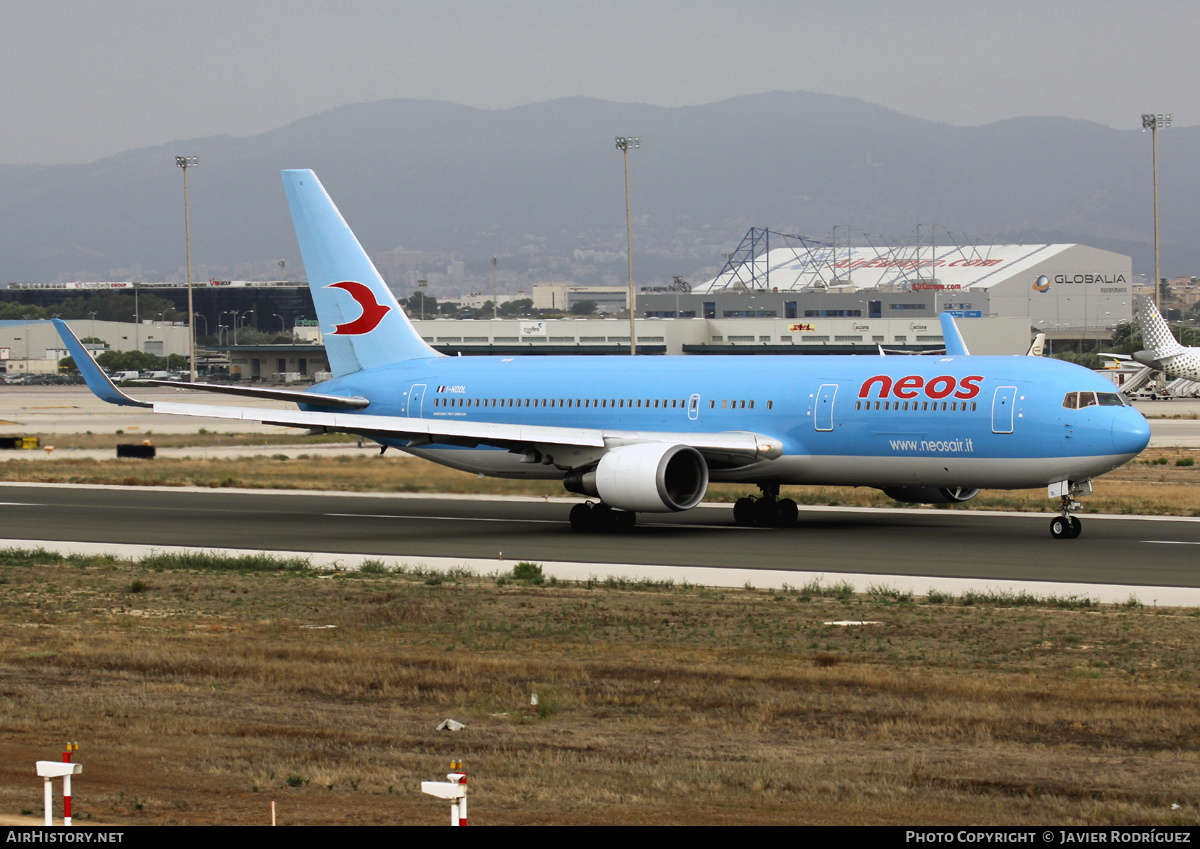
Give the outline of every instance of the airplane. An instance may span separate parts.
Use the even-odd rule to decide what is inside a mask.
[[[947,355],[927,357],[855,356],[447,357],[429,347],[408,320],[314,172],[285,169],[283,183],[334,377],[306,390],[153,381],[165,385],[296,402],[295,411],[138,400],[115,386],[61,320],[53,320],[93,393],[108,402],[150,408],[156,413],[223,418],[355,434],[456,469],[500,477],[561,480],[566,490],[588,497],[570,509],[569,524],[580,532],[629,531],[640,513],[671,513],[693,509],[704,497],[711,481],[756,484],[762,495],[738,499],[732,514],[737,525],[793,526],[799,513],[793,500],[780,497],[780,486],[817,484],[875,487],[897,501],[941,504],[966,502],[984,488],[1015,489],[1042,487],[1060,503],[1050,531],[1056,540],[1079,537],[1078,498],[1091,492],[1091,479],[1128,462],[1149,443],[1149,424],[1106,379],[1073,364],[1037,357],[971,357],[952,316],[941,315]]]
[[[1138,305],[1138,321],[1142,331],[1143,343],[1148,347],[1131,355],[1133,360],[1162,372],[1169,377],[1200,381],[1200,348],[1184,346],[1178,342],[1152,300],[1141,295]]]

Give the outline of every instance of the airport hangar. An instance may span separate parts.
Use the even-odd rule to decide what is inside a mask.
[[[640,316],[718,319],[769,319],[786,323],[789,344],[818,351],[829,346],[882,344],[890,348],[912,349],[940,334],[935,315],[944,310],[969,321],[960,322],[966,336],[975,318],[997,322],[996,336],[1009,338],[1002,327],[1016,321],[1024,327],[1026,345],[1031,334],[1043,332],[1051,339],[1109,339],[1114,326],[1133,317],[1132,257],[1077,244],[1038,244],[1034,245],[972,245],[965,247],[775,247],[740,261],[736,253],[718,276],[689,290],[645,292],[637,298]]]

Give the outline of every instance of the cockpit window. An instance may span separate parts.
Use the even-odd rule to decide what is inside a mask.
[[[1103,406],[1130,406],[1130,402],[1121,393],[1091,392],[1072,392],[1065,395],[1063,405],[1066,409],[1083,409],[1087,407],[1098,405]]]

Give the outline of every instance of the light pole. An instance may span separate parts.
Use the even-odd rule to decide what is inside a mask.
[[[190,220],[188,198],[188,168],[198,166],[198,157],[190,156],[175,156],[176,165],[182,169],[184,174],[186,259],[187,267],[187,282],[189,329],[189,356],[190,378],[191,382],[195,382],[197,378],[195,359],[195,334],[192,284],[190,262]]]
[[[421,309],[421,320],[423,321],[425,317],[425,289],[428,285],[427,279],[422,279],[417,280],[420,295]]]
[[[493,256],[491,263],[491,283],[493,290],[493,320],[498,319],[498,293],[496,289],[496,272],[497,256]]]
[[[624,161],[627,225],[628,284],[629,288],[630,342],[630,355],[636,355],[636,334],[635,330],[636,300],[632,270],[632,249],[629,162],[628,154],[630,147],[636,149],[640,147],[640,137],[622,137],[618,136],[615,140],[616,148],[623,153]]]
[[[251,315],[256,316],[256,309],[251,309],[242,312],[240,318],[235,318],[235,346],[237,343],[237,329],[238,325],[245,327],[248,323]]]
[[[1160,296],[1159,241],[1158,186],[1157,181],[1157,129],[1170,127],[1172,118],[1171,113],[1148,114],[1144,113],[1142,117],[1142,124],[1143,132],[1149,129],[1152,135],[1153,188],[1154,198],[1154,253],[1155,257],[1153,286],[1154,290],[1154,302],[1161,315]]]
[[[223,311],[220,315],[230,314],[232,317],[232,324],[226,327],[232,327],[234,332],[233,335],[233,344],[237,345],[237,326],[239,311],[237,310],[230,310],[228,311]]]

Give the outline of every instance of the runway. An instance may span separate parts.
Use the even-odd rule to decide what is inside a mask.
[[[799,586],[816,577],[853,582],[860,590],[882,581],[922,593],[933,587],[954,593],[968,587],[1008,588],[1039,594],[1076,594],[1122,602],[1133,593],[1145,603],[1200,605],[1200,520],[1085,516],[1081,539],[1053,541],[1048,534],[1049,515],[1007,514],[932,509],[803,508],[795,529],[753,529],[734,526],[729,506],[705,505],[682,515],[644,515],[631,535],[578,535],[567,525],[568,499],[470,498],[438,496],[340,494],[2,484],[0,512],[10,543],[123,553],[129,556],[170,547],[315,553],[314,562],[352,565],[367,556],[440,568],[466,566],[484,574],[504,570],[523,558],[542,563],[547,573],[568,579],[610,574],[729,586]],[[4,387],[0,392],[0,434],[102,432],[121,427],[132,438],[148,432],[190,432],[215,422],[161,416],[103,404],[83,387]],[[1200,447],[1200,402],[1191,400],[1137,404],[1151,419],[1153,446]],[[232,457],[264,448],[175,449],[183,454]],[[316,446],[299,444],[296,451],[359,454],[354,444]],[[6,457],[54,459],[86,452],[15,452]],[[145,388],[139,394],[171,401],[196,394]],[[284,429],[239,423],[239,430],[279,433]]]
[[[831,582],[848,579],[863,591],[872,581],[925,593],[931,586],[955,593],[966,587],[1023,589],[1037,595],[1080,595],[1121,602],[1133,594],[1146,604],[1200,604],[1200,580],[1196,567],[1200,543],[1200,519],[1084,516],[1084,534],[1077,540],[1051,540],[1048,515],[1010,514],[927,509],[803,508],[796,527],[785,529],[736,527],[729,506],[705,505],[682,515],[644,516],[632,534],[595,535],[572,532],[567,521],[569,500],[158,488],[89,487],[3,483],[0,487],[0,516],[15,545],[84,543],[82,550],[126,553],[173,547],[319,553],[322,561],[352,566],[367,556],[437,568],[465,566],[483,574],[504,571],[521,559],[543,563],[547,573],[572,578],[612,574],[728,586],[800,586],[817,576]]]

